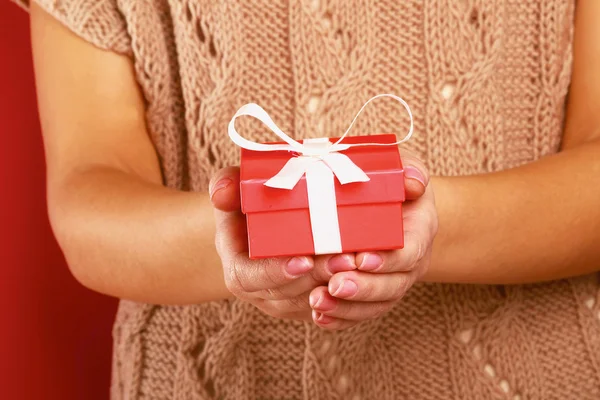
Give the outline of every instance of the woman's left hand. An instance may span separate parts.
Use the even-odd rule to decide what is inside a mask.
[[[327,287],[323,286],[315,288],[311,293],[309,298],[314,322],[320,327],[330,330],[339,330],[349,328],[363,321],[377,318],[391,309],[405,294],[415,282],[425,274],[430,262],[432,242],[437,232],[438,222],[433,190],[429,184],[429,176],[425,167],[419,160],[403,151],[403,160],[405,167],[407,201],[403,204],[404,236],[405,247],[401,250],[364,253],[356,254],[357,270],[337,273],[331,278]]]

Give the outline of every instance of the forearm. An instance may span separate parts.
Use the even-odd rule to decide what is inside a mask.
[[[439,233],[434,243],[432,263],[425,280],[443,282],[501,284],[524,283],[564,278],[589,273],[600,269],[600,161],[600,142],[596,141],[542,159],[515,169],[479,176],[449,178],[440,177],[432,179],[440,222]]]
[[[183,304],[198,303],[230,297],[225,287],[221,263],[214,246],[215,233],[213,212],[208,193],[198,193],[178,191],[144,181],[132,175],[110,168],[95,167],[72,175],[60,185],[50,185],[56,189],[49,192],[50,214],[53,228],[72,272],[81,283],[94,290],[117,297],[143,302],[165,304]]]

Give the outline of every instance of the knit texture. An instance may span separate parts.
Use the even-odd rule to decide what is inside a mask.
[[[574,0],[244,0],[38,0],[40,5],[80,36],[100,47],[130,56],[147,103],[147,124],[158,153],[166,186],[205,192],[210,176],[221,167],[239,163],[239,150],[227,139],[227,123],[239,106],[252,101],[262,105],[282,129],[298,138],[340,135],[367,98],[380,93],[395,93],[406,99],[414,111],[416,134],[407,146],[418,154],[435,175],[460,175],[493,172],[530,162],[558,151],[571,69]],[[600,296],[597,276],[515,287],[418,284],[394,310],[381,318],[340,333],[327,333],[309,324],[272,319],[240,300],[183,307],[170,307],[121,302],[114,330],[113,400],[181,399],[508,399],[600,399]],[[351,134],[396,132],[403,137],[409,122],[405,112],[395,102],[382,98],[368,107]],[[252,140],[273,140],[273,136],[258,122],[242,118],[237,128]]]

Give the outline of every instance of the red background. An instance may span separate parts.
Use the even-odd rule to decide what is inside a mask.
[[[0,399],[21,400],[39,399],[52,400],[108,399],[111,351],[110,344],[111,327],[116,305],[114,300],[93,293],[77,284],[70,274],[50,230],[45,207],[44,166],[42,142],[37,114],[29,40],[27,14],[10,2],[0,0],[0,305]]]

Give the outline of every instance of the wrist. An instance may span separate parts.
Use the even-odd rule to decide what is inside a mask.
[[[462,220],[460,204],[465,204],[465,200],[461,198],[461,193],[460,188],[462,185],[461,178],[445,177],[437,177],[432,177],[429,184],[433,191],[435,196],[435,204],[438,217],[438,230],[432,245],[432,252],[430,266],[420,280],[426,282],[453,282],[461,280],[454,276],[456,271],[452,269],[454,253],[461,253],[464,245],[469,239],[463,235],[468,231],[464,229],[458,229],[457,222]]]

